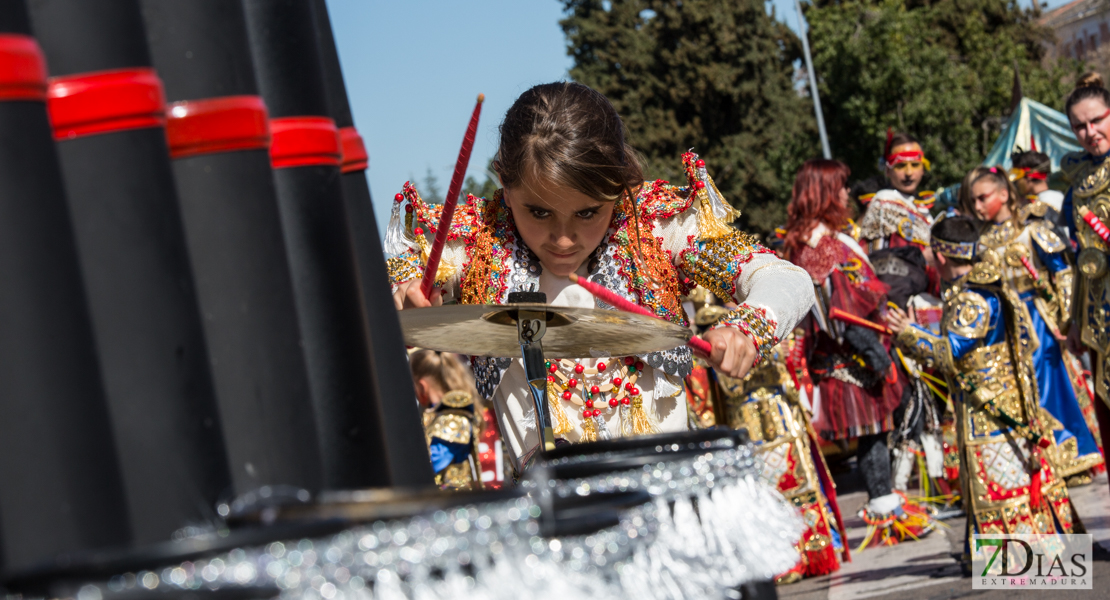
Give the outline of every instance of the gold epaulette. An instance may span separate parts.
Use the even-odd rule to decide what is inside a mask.
[[[1001,259],[997,253],[992,249],[982,249],[979,254],[979,259],[974,265],[971,272],[967,276],[967,280],[972,283],[982,285],[994,283],[1000,280],[1002,271]]]
[[[1035,196],[1030,198],[1030,203],[1019,210],[1019,221],[1023,223],[1033,218],[1043,219],[1050,207],[1045,203],[1039,200]]]
[[[985,298],[979,294],[971,291],[963,291],[947,301],[941,329],[970,339],[984,338],[988,330],[991,316],[991,307]]]
[[[1051,223],[1042,220],[1033,222],[1028,225],[1032,240],[1046,252],[1051,254],[1060,252],[1066,249],[1066,245],[1056,232]]]
[[[1060,171],[1068,182],[1072,183],[1076,182],[1081,171],[1092,163],[1087,152],[1079,151],[1065,154],[1060,161]]]

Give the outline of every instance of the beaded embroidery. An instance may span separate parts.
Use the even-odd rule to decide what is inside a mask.
[[[387,269],[390,280],[394,285],[407,281],[421,277],[423,274],[423,265],[420,255],[413,251],[409,251],[394,257],[387,259]]]
[[[696,242],[694,246],[682,253],[683,270],[689,277],[721,298],[734,298],[736,291],[735,282],[741,271],[741,265],[750,262],[754,254],[772,252],[757,243],[749,235],[736,231],[725,236],[710,240]]]
[[[737,310],[733,311],[719,321],[713,328],[728,327],[736,328],[752,340],[758,353],[754,364],[759,364],[769,355],[780,340],[775,334],[777,323],[773,320],[767,317],[765,309],[753,307],[742,303]]]
[[[682,187],[660,180],[645,182],[634,199],[625,198],[617,203],[609,229],[588,263],[589,278],[675,324],[687,325],[686,317],[680,298],[698,282],[717,291],[729,290],[727,297],[733,296],[742,263],[749,262],[753,253],[770,252],[750,238],[723,225],[735,213],[729,207],[725,218],[711,216],[721,198],[711,198],[712,181],[695,153],[683,154],[684,170],[690,185]],[[460,304],[502,304],[510,291],[537,291],[542,268],[538,260],[518,236],[501,189],[490,200],[469,196],[457,208],[447,240],[465,244],[466,261],[461,267]],[[697,247],[685,257],[707,256],[694,271],[684,269],[687,278],[674,267],[672,254],[663,247],[663,240],[654,234],[655,221],[676,217],[697,204],[700,243],[691,237],[686,241]],[[423,235],[411,235],[419,227],[428,234],[437,229],[442,207],[425,204],[413,186],[407,182],[397,202],[408,200],[405,228],[410,236],[428,244]],[[691,371],[692,358],[688,348],[683,347],[640,356],[645,363],[672,375],[685,376]],[[390,279],[395,284],[421,275],[424,250],[415,248],[390,260]],[[480,359],[475,363],[481,395],[489,398],[511,361],[506,359]],[[613,308],[597,300],[598,308]]]

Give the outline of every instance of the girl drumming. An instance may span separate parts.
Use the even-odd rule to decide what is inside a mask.
[[[748,236],[727,226],[735,213],[719,196],[701,161],[690,152],[682,157],[688,185],[678,187],[661,180],[645,183],[637,157],[626,141],[623,124],[610,102],[602,94],[575,82],[538,85],[519,96],[501,124],[501,140],[494,166],[503,187],[489,199],[469,198],[455,216],[436,283],[441,286],[429,302],[419,290],[429,233],[438,225],[438,213],[407,184],[397,200],[386,241],[397,309],[438,305],[446,299],[466,304],[500,304],[514,291],[542,291],[553,306],[598,307],[593,297],[566,278],[573,273],[600,284],[672,322],[685,324],[681,296],[697,283],[740,306],[704,337],[714,347],[709,362],[722,373],[740,378],[805,316],[814,298],[805,272],[779,259]],[[549,366],[548,399],[557,436],[570,442],[687,429],[682,379],[691,369],[691,356],[686,347],[642,356],[554,361]],[[521,359],[477,359],[478,392],[492,400],[517,470],[540,443]],[[608,384],[624,387],[628,394],[620,400],[599,390]],[[402,203],[409,218],[401,224]]]

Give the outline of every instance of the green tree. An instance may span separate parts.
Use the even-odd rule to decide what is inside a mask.
[[[632,145],[644,155],[646,176],[684,182],[679,155],[691,147],[702,156],[722,193],[743,214],[737,222],[743,227],[767,233],[783,222],[795,171],[804,160],[818,154],[812,104],[793,89],[794,61],[802,55],[800,41],[784,26],[767,13],[762,0],[563,0],[566,16],[561,22],[574,63],[570,77],[603,93],[613,102],[628,127]]]
[[[1003,119],[1010,112],[1015,66],[1019,72],[1025,96],[1060,109],[1077,66],[1073,61],[1043,67],[1044,43],[1052,34],[1037,23],[1039,9],[1022,9],[1015,0],[817,0],[806,6],[814,62],[833,154],[848,163],[857,179],[877,174],[887,128],[905,131],[920,139],[933,168],[933,179],[925,185],[951,185],[980,162],[998,135]]]
[[[495,191],[500,188],[499,180],[492,167],[494,158],[491,158],[487,164],[484,173],[484,179],[480,184],[477,179],[472,176],[466,177],[460,197],[460,200],[465,200],[467,193],[482,198],[491,199]]]

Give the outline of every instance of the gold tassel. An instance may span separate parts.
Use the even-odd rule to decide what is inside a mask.
[[[587,418],[582,421],[583,439],[588,442],[594,442],[598,439],[596,424],[594,423],[592,418]]]
[[[413,227],[414,223],[413,213],[407,213],[406,220],[407,235],[420,247],[422,264],[426,265],[430,256],[431,245],[426,236],[421,234],[416,234]],[[441,259],[437,271],[434,284],[438,287],[442,287],[453,274],[458,270],[458,266],[446,259],[441,255]]]
[[[643,435],[660,433],[658,427],[650,417],[643,406],[643,399],[640,394],[631,399],[631,408],[630,412],[633,435]]]
[[[551,415],[554,421],[553,433],[556,435],[564,435],[574,430],[568,418],[556,395],[554,383],[549,382],[547,388],[547,399]]]
[[[717,218],[712,209],[708,196],[708,192],[702,189],[699,193],[700,205],[698,209],[697,214],[699,233],[699,239],[705,240],[716,239],[729,234],[733,231],[728,225]]]

